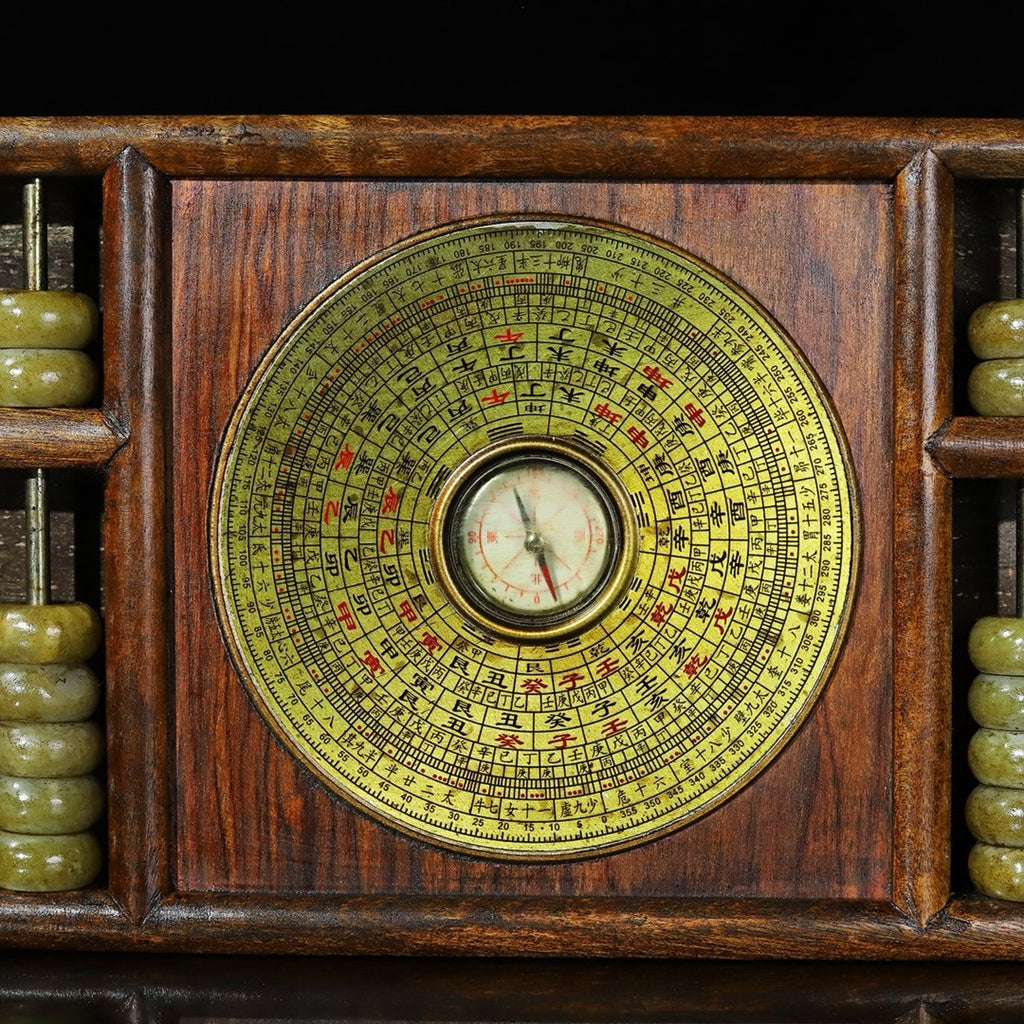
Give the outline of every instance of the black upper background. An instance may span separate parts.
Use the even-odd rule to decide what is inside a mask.
[[[717,0],[698,3],[619,0],[612,4],[574,0],[439,0],[414,3],[351,0],[334,5],[278,0],[270,6],[222,7],[212,0],[205,5],[135,6],[119,13],[96,4],[52,15],[44,5],[5,11],[4,84],[0,91],[0,116],[80,115],[425,114],[760,115],[960,117],[1024,118],[1024,2],[974,0],[973,5],[899,2],[838,5],[749,4]]]

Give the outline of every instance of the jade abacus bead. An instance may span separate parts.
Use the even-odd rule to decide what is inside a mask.
[[[95,879],[102,866],[102,852],[99,842],[93,833],[85,831],[67,835],[29,835],[0,831],[0,888],[26,892],[48,892],[69,890],[87,885]]]
[[[12,662],[22,664],[43,664],[83,662],[93,656],[99,648],[102,632],[99,616],[92,607],[83,603],[76,602],[34,605],[28,604],[0,604],[0,662]]]
[[[96,392],[98,374],[92,359],[83,352],[67,349],[0,348],[0,406],[27,408],[79,407],[88,403]]]
[[[0,773],[31,778],[63,778],[91,773],[101,762],[105,752],[104,734],[96,723],[90,721],[71,723],[0,723]]]
[[[978,891],[990,897],[1013,901],[1024,901],[1024,849],[1009,848],[985,843],[976,843],[968,854],[968,871],[972,882]]]
[[[975,677],[968,692],[968,706],[973,719],[978,725],[992,729],[1024,731],[1024,677],[982,673]]]
[[[67,349],[81,349],[95,337],[99,322],[99,313],[93,300],[85,294],[63,290],[36,290],[16,291],[0,290],[0,348]]]
[[[0,774],[0,829],[17,833],[47,835],[79,832],[92,827],[102,814],[105,806],[105,792],[99,781],[92,774],[68,778],[22,778]]]
[[[0,663],[0,721],[37,722],[74,722],[89,719],[99,704],[101,685],[97,675],[87,666],[82,664],[72,665],[63,664],[27,665]]]
[[[968,654],[975,668],[982,673],[1011,676],[1024,676],[1024,618],[991,616],[979,619],[971,629],[968,639]]]
[[[974,355],[983,360],[1024,357],[1024,298],[989,301],[978,307],[969,319],[967,330],[968,343]]]
[[[987,729],[977,729],[969,742],[967,754],[970,768],[978,782],[984,785],[1024,789],[1024,732]]]
[[[972,834],[981,842],[1006,847],[1024,847],[1024,790],[1011,788],[982,785],[974,788],[968,797],[965,807],[965,820]]]
[[[994,359],[979,363],[971,370],[967,384],[968,398],[973,409],[981,415],[992,416],[1024,416],[1024,358]]]

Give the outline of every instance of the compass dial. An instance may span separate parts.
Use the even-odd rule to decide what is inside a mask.
[[[413,238],[357,267],[312,302],[270,349],[241,397],[224,436],[210,511],[212,578],[224,636],[242,682],[281,741],[320,781],[367,814],[405,834],[470,855],[519,860],[569,859],[607,853],[656,839],[712,810],[765,767],[806,716],[835,662],[852,606],[859,541],[854,479],[837,420],[818,381],[781,328],[747,295],[702,261],[661,241],[616,226],[579,220],[506,219],[457,223]]]
[[[454,605],[485,629],[517,642],[536,643],[578,633],[607,615],[633,574],[638,542],[637,523],[627,493],[616,478],[584,451],[566,442],[548,438],[523,438],[492,444],[467,460],[444,487],[432,515],[431,553],[438,581]]]

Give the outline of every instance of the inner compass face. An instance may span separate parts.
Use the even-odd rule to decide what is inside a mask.
[[[356,268],[316,299],[270,349],[235,408],[219,457],[210,514],[212,576],[223,632],[239,675],[262,715],[292,753],[323,783],[374,818],[411,836],[468,854],[514,860],[562,860],[607,853],[660,837],[716,807],[771,761],[808,712],[837,656],[852,605],[859,541],[854,480],[840,430],[823,391],[792,342],[755,302],[709,266],[664,242],[601,222],[507,219],[459,223],[415,237]]]

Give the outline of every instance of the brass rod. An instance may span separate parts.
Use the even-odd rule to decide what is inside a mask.
[[[47,285],[47,253],[46,228],[43,208],[42,185],[38,178],[24,185],[23,192],[23,241],[25,286],[29,290],[45,290]]]
[[[37,469],[26,478],[25,501],[26,523],[26,591],[28,604],[43,605],[49,602],[49,525],[47,493],[45,475],[43,469]]]
[[[25,502],[26,524],[26,592],[28,604],[45,605],[49,599],[49,523],[45,471],[38,467],[26,479]],[[42,184],[38,178],[23,186],[23,248],[25,284],[28,290],[45,290],[47,283],[47,243]]]

